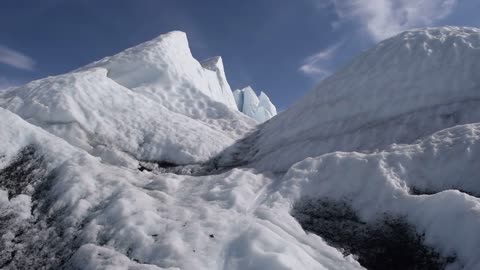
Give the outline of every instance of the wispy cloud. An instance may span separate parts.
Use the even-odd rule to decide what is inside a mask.
[[[336,52],[341,46],[343,43],[343,41],[337,43],[310,56],[305,59],[299,69],[299,70],[306,75],[316,79],[322,79],[330,75],[331,71],[329,67],[332,64],[330,63],[334,56]]]
[[[375,42],[392,36],[402,31],[412,28],[430,26],[451,14],[457,5],[459,0],[330,0],[339,18],[339,23],[351,22],[357,24],[370,35]],[[325,2],[325,0],[317,0],[321,2]]]
[[[0,63],[2,63],[19,69],[26,70],[33,70],[35,63],[33,59],[26,55],[14,50],[1,45],[0,46]]]

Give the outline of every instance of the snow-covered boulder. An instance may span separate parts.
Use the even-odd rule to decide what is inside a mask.
[[[262,126],[244,159],[256,163],[259,168],[285,172],[293,164],[307,157],[313,157],[335,151],[370,151],[383,148],[393,143],[409,143],[439,130],[461,124],[480,122],[480,29],[463,27],[445,27],[421,29],[408,31],[386,40],[357,57],[344,68],[322,82],[312,91],[287,110]]]
[[[277,114],[276,108],[270,100],[268,96],[262,91],[257,98],[255,91],[249,86],[241,90],[237,89],[233,93],[238,110],[242,112],[248,116],[254,119],[259,123],[262,123],[268,120]]]

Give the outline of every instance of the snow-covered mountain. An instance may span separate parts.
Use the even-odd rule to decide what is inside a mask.
[[[276,108],[265,93],[261,92],[259,96],[256,95],[254,90],[249,86],[240,90],[238,89],[233,92],[235,100],[238,110],[242,112],[248,116],[256,120],[257,122],[262,123],[268,120],[277,114]]]
[[[480,110],[480,29],[451,27],[411,30],[384,41],[355,59],[287,110],[261,125],[245,115],[264,117],[274,114],[275,108],[264,94],[259,97],[249,88],[233,93],[227,81],[221,58],[215,57],[200,63],[191,56],[185,33],[173,32],[63,75],[43,79],[0,92],[0,269],[365,269],[480,269],[480,178]]]

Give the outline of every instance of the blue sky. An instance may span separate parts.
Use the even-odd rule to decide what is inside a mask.
[[[257,0],[202,0],[4,0],[0,4],[0,88],[24,83],[42,77],[64,73],[172,30],[181,30],[187,32],[193,54],[199,60],[220,54],[224,61],[228,79],[233,89],[251,85],[256,91],[265,91],[282,111],[321,80],[343,65],[351,58],[383,39],[410,28],[443,25],[462,25],[480,27],[480,1],[476,0]]]

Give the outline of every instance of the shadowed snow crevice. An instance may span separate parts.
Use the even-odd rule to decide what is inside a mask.
[[[465,190],[465,189],[454,187],[446,188],[442,190],[426,189],[421,189],[416,187],[412,187],[409,189],[409,193],[413,195],[431,195],[450,190],[455,190],[473,197],[480,198],[480,194],[476,192],[470,191]]]
[[[0,234],[2,238],[0,245],[0,269],[40,269],[44,267],[51,269],[55,269],[65,263],[73,254],[76,249],[74,233],[71,228],[67,232],[57,218],[63,214],[58,212],[49,213],[51,205],[54,201],[49,194],[55,181],[55,173],[48,171],[43,158],[32,144],[23,148],[12,162],[0,171],[0,187],[8,192],[8,201],[0,202]]]
[[[169,162],[164,161],[154,162],[143,161],[139,163],[138,170],[142,172],[146,171],[151,172],[158,174],[170,173],[180,175],[201,176],[216,175],[224,173],[236,167],[216,167],[214,163],[196,164],[192,164],[182,165],[176,164]]]
[[[345,255],[353,254],[357,256],[360,264],[368,269],[443,269],[450,263],[455,262],[455,256],[441,257],[438,252],[424,244],[424,234],[417,232],[414,227],[405,221],[406,219],[400,216],[393,216],[386,214],[373,223],[362,222],[347,201],[335,201],[308,199],[303,199],[295,204],[292,213],[302,226],[304,230],[318,235],[325,239],[329,244],[342,250]]]
[[[22,193],[31,195],[34,186],[46,174],[44,167],[45,165],[42,157],[36,154],[34,146],[25,146],[20,152],[12,163],[0,171],[0,187],[8,191],[8,197],[9,199]]]

